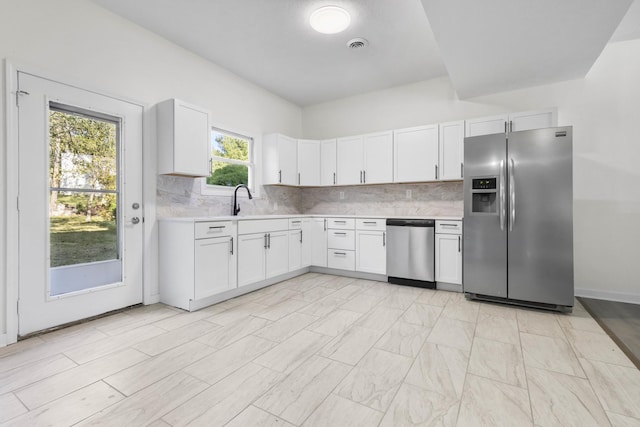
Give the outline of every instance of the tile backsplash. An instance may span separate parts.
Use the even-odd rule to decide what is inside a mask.
[[[411,184],[391,184],[356,186],[299,188],[279,186],[265,186],[261,188],[260,198],[249,199],[240,198],[241,215],[290,214],[365,215],[400,216],[463,216],[463,200],[462,181]],[[232,196],[220,196],[202,195],[200,179],[171,176],[157,176],[157,217],[214,216],[230,215],[232,207]]]

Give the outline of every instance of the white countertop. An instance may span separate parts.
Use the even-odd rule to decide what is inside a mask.
[[[462,220],[462,217],[450,216],[392,216],[370,215],[344,215],[330,214],[324,215],[314,214],[310,215],[298,214],[290,214],[286,215],[264,215],[232,216],[191,217],[181,217],[159,218],[158,221],[190,222],[213,221],[227,221],[232,220],[236,221],[249,220],[254,220],[275,219],[308,217],[309,218],[361,218],[384,219],[388,218],[407,219],[419,219],[450,220]]]

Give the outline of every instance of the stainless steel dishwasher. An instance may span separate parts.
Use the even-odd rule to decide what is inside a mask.
[[[387,229],[387,268],[388,282],[393,283],[435,289],[435,220],[425,219],[387,219],[386,223]]]

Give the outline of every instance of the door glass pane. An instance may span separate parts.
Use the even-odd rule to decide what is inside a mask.
[[[119,122],[96,116],[69,107],[52,104],[49,116],[49,193],[51,296],[121,281],[118,215],[119,186],[118,181],[118,142]]]

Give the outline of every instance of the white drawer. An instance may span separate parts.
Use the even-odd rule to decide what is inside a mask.
[[[195,239],[199,239],[215,237],[227,236],[232,234],[232,221],[208,221],[206,222],[195,222],[194,229]]]
[[[352,230],[355,229],[355,219],[351,218],[328,218],[328,229],[348,229]]]
[[[280,219],[247,220],[242,220],[238,221],[238,234],[245,234],[262,233],[278,231],[287,230],[289,225],[289,220],[285,217]]]
[[[328,268],[355,271],[355,252],[350,250],[344,250],[328,249],[328,257],[327,264]]]
[[[349,250],[355,250],[355,231],[351,230],[337,230],[329,229],[328,232],[328,238],[327,242],[328,244],[328,248],[336,249]]]
[[[356,219],[356,230],[369,230],[386,231],[386,219],[371,219],[366,218],[362,219]]]
[[[435,233],[444,234],[462,234],[462,221],[453,220],[455,221],[436,220]]]
[[[290,218],[289,221],[289,229],[301,229],[302,227],[303,222],[303,218]]]

